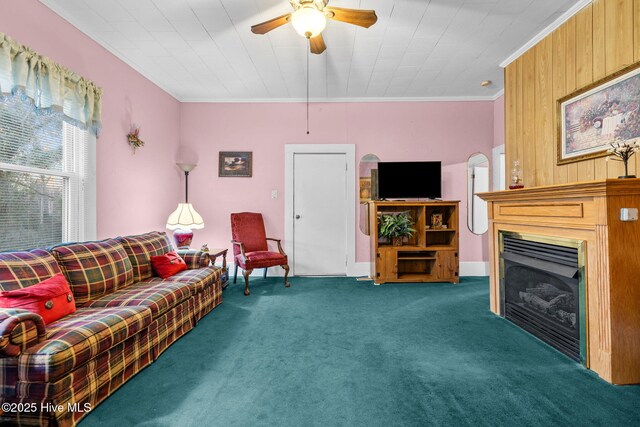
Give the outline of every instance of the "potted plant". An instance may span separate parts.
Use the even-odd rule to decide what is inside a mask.
[[[416,230],[412,227],[415,223],[407,211],[396,213],[382,214],[379,221],[379,228],[378,233],[379,237],[384,237],[390,239],[394,247],[395,246],[402,246],[403,240],[406,237],[412,237]]]

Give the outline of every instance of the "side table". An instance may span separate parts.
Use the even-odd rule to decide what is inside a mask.
[[[228,285],[228,273],[226,261],[226,258],[228,250],[227,248],[213,248],[209,249],[209,253],[211,265],[215,265],[216,258],[222,256],[222,271],[220,279],[223,291]]]

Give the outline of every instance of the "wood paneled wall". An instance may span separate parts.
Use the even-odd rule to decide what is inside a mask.
[[[623,67],[640,60],[640,0],[595,0],[540,42],[505,68],[505,115],[507,182],[509,182],[512,161],[518,159],[521,164],[525,186],[529,187],[616,177],[623,174],[623,163],[599,158],[556,166],[556,100]],[[636,155],[630,167],[630,173],[640,172],[640,155]]]

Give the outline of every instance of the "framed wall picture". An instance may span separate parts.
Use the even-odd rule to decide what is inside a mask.
[[[219,152],[219,177],[252,177],[252,152]]]
[[[557,164],[563,164],[606,155],[611,143],[617,140],[622,142],[640,137],[640,63],[636,63],[580,89],[573,93],[557,101],[558,116],[557,131]]]

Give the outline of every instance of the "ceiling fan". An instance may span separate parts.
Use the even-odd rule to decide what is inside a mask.
[[[378,20],[374,10],[364,10],[343,8],[327,6],[329,0],[288,0],[295,12],[282,15],[273,19],[252,26],[251,31],[256,34],[264,34],[287,23],[291,22],[297,32],[308,39],[310,44],[310,51],[315,54],[321,54],[327,48],[321,34],[325,27],[327,18],[363,27],[368,28]]]

